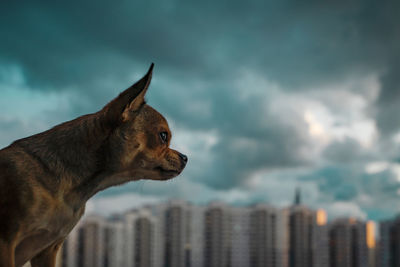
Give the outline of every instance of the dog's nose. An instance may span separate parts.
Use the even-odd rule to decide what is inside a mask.
[[[188,160],[187,156],[181,153],[179,153],[179,156],[182,161],[182,163],[183,161],[185,165],[186,164]]]

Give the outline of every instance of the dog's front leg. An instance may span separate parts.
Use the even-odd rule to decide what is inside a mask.
[[[14,248],[11,244],[7,243],[0,239],[0,267],[15,267],[15,255]]]
[[[58,251],[59,251],[62,246],[64,240],[60,242],[58,242],[50,246],[41,252],[31,260],[31,266],[34,267],[55,267],[56,265],[56,259]]]

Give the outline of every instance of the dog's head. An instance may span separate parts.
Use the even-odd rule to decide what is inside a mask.
[[[115,174],[126,176],[133,180],[140,179],[165,180],[175,177],[182,172],[188,160],[186,156],[175,150],[169,147],[172,136],[166,119],[158,112],[146,103],[144,98],[150,83],[152,75],[153,63],[147,74],[132,86],[123,92],[116,98],[103,108],[102,113],[108,127],[112,127],[112,131],[106,148],[109,155],[108,162],[109,166]]]

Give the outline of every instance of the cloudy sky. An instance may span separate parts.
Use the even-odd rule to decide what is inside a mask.
[[[154,78],[148,94],[148,102],[167,117],[173,132],[173,146],[190,156],[188,166],[181,176],[169,182],[137,182],[103,191],[90,205],[92,209],[124,209],[141,203],[173,198],[183,198],[199,204],[218,199],[239,205],[263,201],[280,206],[291,204],[296,186],[302,189],[304,201],[308,206],[326,208],[330,217],[349,215],[374,219],[389,218],[400,211],[400,15],[400,2],[394,1],[218,1],[204,0],[197,3],[181,0],[136,2],[123,0],[100,1],[5,1],[0,10],[0,147],[6,146],[16,139],[40,132],[59,123],[97,110],[143,75],[151,62],[155,63]]]

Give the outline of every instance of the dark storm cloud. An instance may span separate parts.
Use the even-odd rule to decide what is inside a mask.
[[[185,28],[185,21],[190,19],[190,14],[171,3],[171,7],[160,6],[152,8],[148,6],[136,4],[130,1],[102,2],[79,1],[75,3],[49,2],[18,4],[9,4],[2,11],[2,24],[3,41],[1,45],[2,59],[7,63],[20,64],[29,81],[39,88],[56,90],[70,86],[85,84],[105,75],[115,79],[123,77],[130,73],[135,65],[144,61],[146,65],[152,61],[168,64],[170,68],[179,67],[195,68],[201,64],[202,55],[198,51],[201,44],[196,44],[201,34],[198,30],[201,24],[191,31]],[[191,20],[195,27],[197,22]]]
[[[9,3],[2,9],[1,24],[3,36],[1,48],[3,60],[21,65],[30,80],[49,85],[54,89],[89,81],[104,75],[122,77],[131,72],[134,65],[152,60],[173,70],[185,70],[185,74],[197,77],[202,75],[231,76],[238,66],[260,67],[260,72],[282,83],[299,86],[306,86],[317,81],[334,79],[346,74],[349,70],[362,72],[368,69],[382,68],[397,50],[398,38],[398,4],[386,2],[386,4],[360,1],[320,3],[309,1],[299,4],[293,1],[283,1],[279,3],[230,1],[228,7],[222,2],[207,1],[199,3],[190,3],[183,1],[173,1],[166,3],[151,1],[145,5],[127,1],[103,2],[81,1],[75,3],[42,1],[23,5]]]

